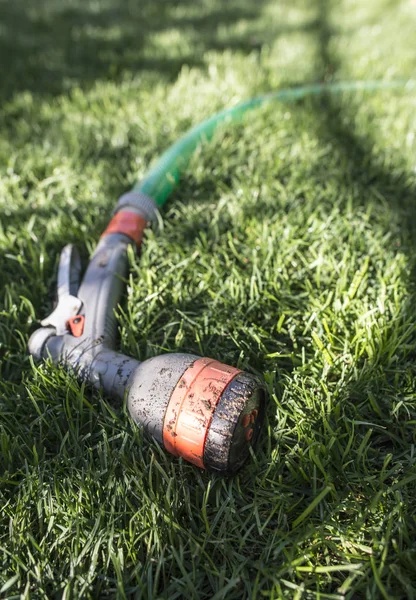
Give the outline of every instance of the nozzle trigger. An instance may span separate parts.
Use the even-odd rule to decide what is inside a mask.
[[[56,335],[64,335],[67,331],[67,324],[68,320],[77,315],[82,307],[82,302],[77,296],[79,285],[81,270],[81,263],[78,251],[73,244],[67,244],[61,252],[58,269],[57,290],[57,304],[53,312],[46,318],[40,322],[43,327],[51,326],[56,328]]]

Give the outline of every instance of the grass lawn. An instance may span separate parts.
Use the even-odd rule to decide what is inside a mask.
[[[416,91],[351,93],[265,106],[234,127],[222,127],[211,142],[198,150],[163,213],[163,227],[148,233],[140,260],[132,256],[127,295],[119,312],[121,351],[141,360],[163,352],[188,351],[212,357],[262,375],[270,392],[266,427],[256,453],[236,478],[217,478],[168,455],[135,427],[124,408],[83,386],[53,364],[34,366],[26,351],[28,337],[52,306],[58,253],[65,243],[76,242],[86,261],[119,195],[145,174],[150,162],[190,127],[216,111],[258,94],[304,83],[324,81],[413,78],[416,61],[416,3],[412,0],[139,0],[0,0],[0,598],[12,598],[325,599],[416,599]]]

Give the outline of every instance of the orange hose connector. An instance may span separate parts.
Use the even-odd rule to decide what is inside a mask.
[[[109,223],[106,229],[103,233],[101,237],[113,233],[122,233],[133,239],[139,249],[143,239],[144,230],[145,230],[147,223],[145,218],[132,211],[121,210],[116,213]]]

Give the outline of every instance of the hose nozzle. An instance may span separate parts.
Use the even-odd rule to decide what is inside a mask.
[[[125,212],[123,203],[117,215],[122,215],[121,220],[113,221],[101,239],[91,259],[81,283],[78,288],[79,261],[72,245],[65,247],[60,259],[58,271],[58,304],[50,316],[42,321],[43,327],[33,333],[29,342],[29,351],[36,359],[49,358],[65,365],[76,373],[79,379],[88,381],[105,392],[108,396],[122,399],[127,396],[128,407],[133,419],[163,444],[167,451],[205,469],[226,475],[232,475],[242,466],[258,436],[264,416],[265,390],[256,377],[217,361],[188,354],[166,354],[149,359],[141,363],[114,350],[116,343],[117,324],[114,313],[122,293],[124,276],[127,269],[127,248],[133,242],[140,243],[140,224],[144,218],[132,210]],[[131,197],[119,201],[133,203]]]

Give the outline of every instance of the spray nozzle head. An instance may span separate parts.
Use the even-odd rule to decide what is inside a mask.
[[[264,416],[266,396],[264,388],[256,377],[214,360],[186,354],[168,354],[152,358],[140,364],[133,374],[129,383],[128,398],[129,411],[136,422],[141,423],[148,432],[162,443],[169,452],[202,468],[225,475],[232,475],[240,468],[248,456],[251,446],[256,442]]]

